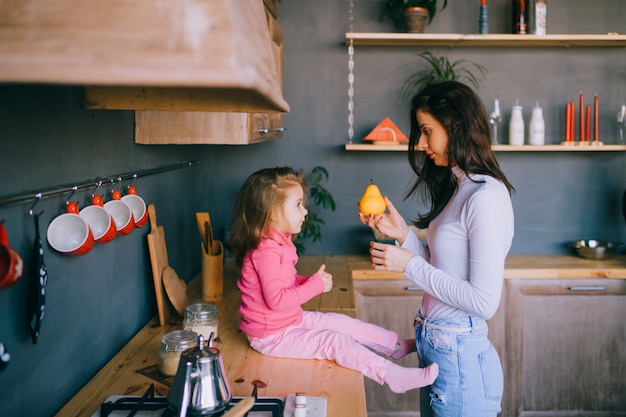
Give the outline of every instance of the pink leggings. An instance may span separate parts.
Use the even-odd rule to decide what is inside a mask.
[[[394,351],[398,338],[397,333],[343,314],[305,311],[301,325],[288,327],[277,333],[263,338],[249,338],[251,348],[265,355],[278,357],[302,359],[332,360],[341,366],[361,372],[369,378],[382,384],[388,360],[371,351],[368,347],[386,355],[391,355]]]

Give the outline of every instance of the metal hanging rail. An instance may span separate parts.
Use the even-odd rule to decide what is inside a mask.
[[[198,165],[199,161],[184,161],[177,163],[154,168],[135,171],[104,177],[95,178],[83,181],[77,184],[67,185],[63,185],[37,192],[32,192],[6,197],[0,198],[0,206],[30,201],[37,202],[44,198],[61,195],[66,193],[89,189],[101,185],[106,185],[127,180],[133,180],[137,178]]]

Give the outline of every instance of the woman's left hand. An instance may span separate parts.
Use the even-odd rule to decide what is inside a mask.
[[[383,270],[395,272],[404,272],[408,263],[415,255],[409,250],[399,246],[372,241],[370,244],[370,254],[372,263],[372,267],[376,270]]]

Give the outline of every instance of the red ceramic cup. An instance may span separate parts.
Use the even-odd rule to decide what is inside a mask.
[[[128,205],[133,213],[133,216],[135,220],[135,226],[139,228],[144,226],[147,222],[148,218],[148,213],[146,207],[145,201],[141,197],[136,194],[136,188],[133,186],[128,186],[128,194],[122,197],[121,196],[121,200]]]
[[[93,234],[87,222],[79,214],[77,203],[73,202],[67,202],[67,208],[68,212],[60,215],[53,219],[47,230],[47,238],[48,242],[52,248],[59,252],[70,255],[83,255],[89,252],[92,248],[94,244],[94,239]]]
[[[0,223],[0,288],[7,288],[17,283],[23,274],[24,264],[22,259],[19,254],[10,247],[6,230],[3,223]]]
[[[123,202],[121,200],[120,192],[116,190],[113,193],[113,199],[104,204],[104,209],[110,214],[114,221],[117,229],[117,234],[124,235],[131,233],[135,225],[133,214],[129,206]]]
[[[102,201],[101,196],[95,195],[91,198],[93,204],[82,209],[79,214],[88,224],[92,231],[96,243],[106,243],[111,241],[116,236],[117,230],[114,220],[110,214],[106,211],[102,205]]]

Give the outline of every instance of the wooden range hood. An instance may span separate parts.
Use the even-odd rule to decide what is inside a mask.
[[[1,0],[0,5],[0,82],[86,85],[86,107],[104,109],[212,111],[229,112],[289,112],[289,104],[283,99],[279,72],[274,59],[263,0]]]

